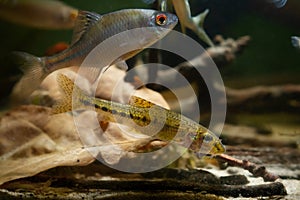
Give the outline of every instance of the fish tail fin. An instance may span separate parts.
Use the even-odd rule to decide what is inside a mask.
[[[16,83],[11,94],[12,101],[17,102],[21,102],[25,100],[35,89],[37,89],[43,80],[48,74],[45,69],[45,59],[40,57],[37,57],[27,53],[23,52],[13,52],[12,55],[15,59],[16,64],[20,65],[21,69],[24,73],[23,77]]]
[[[58,74],[57,77],[57,81],[59,85],[63,92],[63,96],[61,100],[57,102],[58,103],[53,106],[52,113],[55,114],[69,112],[73,110],[73,107],[78,108],[78,106],[82,106],[81,99],[86,99],[87,97],[81,89],[77,86],[74,83],[70,78],[63,74]]]
[[[203,27],[204,21],[206,17],[209,12],[209,9],[206,9],[205,11],[194,17],[193,18],[194,23],[200,26],[201,27]]]
[[[194,24],[198,25],[196,33],[197,34],[199,38],[212,47],[215,45],[213,43],[205,31],[203,27],[204,21],[206,17],[209,12],[209,9],[206,9],[205,11],[194,17],[193,16],[193,20]]]

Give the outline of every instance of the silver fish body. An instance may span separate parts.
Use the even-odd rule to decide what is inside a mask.
[[[133,56],[143,49],[151,45],[166,35],[177,23],[177,17],[173,14],[146,9],[126,9],[102,15],[86,11],[79,11],[78,16],[76,20],[72,43],[70,47],[62,52],[49,57],[36,57],[26,53],[20,52],[15,53],[22,61],[22,66],[24,70],[24,75],[14,88],[12,94],[12,98],[18,101],[25,98],[33,92],[47,75],[56,70],[71,66],[80,66],[87,55],[96,47],[101,44],[105,44],[112,37],[117,38],[102,48],[101,54],[97,59],[97,69],[100,73],[101,69],[119,60],[125,60]],[[126,43],[135,45],[137,50],[126,53],[116,59],[118,50]],[[93,70],[90,74],[96,78]],[[124,34],[119,37],[114,37],[119,34]],[[110,60],[114,58],[115,60]]]
[[[157,0],[143,0],[143,2],[145,2],[147,4],[151,4],[155,2]]]
[[[287,1],[288,0],[268,0],[275,4],[276,7],[279,8],[280,8],[286,5]]]
[[[51,57],[44,57],[47,70],[51,72],[64,67],[80,64],[87,54],[99,44],[109,38],[125,31],[135,29],[139,29],[141,36],[140,38],[130,37],[133,42],[140,42],[135,40],[141,38],[144,40],[140,45],[140,49],[147,47],[157,41],[168,33],[177,23],[177,18],[174,14],[164,13],[168,19],[163,26],[157,25],[155,17],[161,12],[144,9],[128,9],[106,14],[106,15],[101,16],[97,14],[85,11],[80,11],[75,29],[74,31],[73,40],[70,48],[59,54]],[[85,18],[93,18],[92,23],[96,23],[89,27],[89,24],[86,25]],[[87,26],[88,30],[83,34],[80,33],[83,26]],[[115,49],[108,50],[106,51],[114,51]],[[141,34],[147,34],[146,37]]]
[[[10,22],[41,29],[70,29],[74,27],[75,21],[78,11],[78,10],[60,1],[52,0],[5,0],[0,2],[0,18]]]
[[[296,36],[292,36],[291,38],[291,42],[294,47],[300,49],[300,37]]]

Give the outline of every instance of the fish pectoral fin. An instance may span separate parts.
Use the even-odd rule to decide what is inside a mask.
[[[104,121],[100,121],[99,124],[101,128],[103,131],[104,132],[107,130],[109,123],[110,122]]]
[[[129,99],[129,104],[133,106],[141,107],[145,108],[149,108],[155,105],[157,105],[153,103],[142,98],[135,96],[131,96],[130,101]]]
[[[72,40],[71,45],[72,45],[79,41],[84,34],[85,34],[88,29],[100,20],[102,16],[96,13],[91,12],[87,11],[80,11],[79,10],[78,15],[75,21],[75,28],[74,28]]]

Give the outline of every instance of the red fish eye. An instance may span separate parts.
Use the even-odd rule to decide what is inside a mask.
[[[167,16],[164,14],[159,14],[157,15],[156,16],[156,24],[157,24],[161,26],[166,24],[167,20]]]

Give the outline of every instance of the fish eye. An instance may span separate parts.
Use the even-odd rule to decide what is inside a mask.
[[[156,24],[160,26],[165,25],[167,22],[167,16],[164,14],[157,14],[155,20],[156,20]]]
[[[213,137],[210,135],[205,135],[203,139],[204,142],[208,143],[212,141],[213,141]]]

